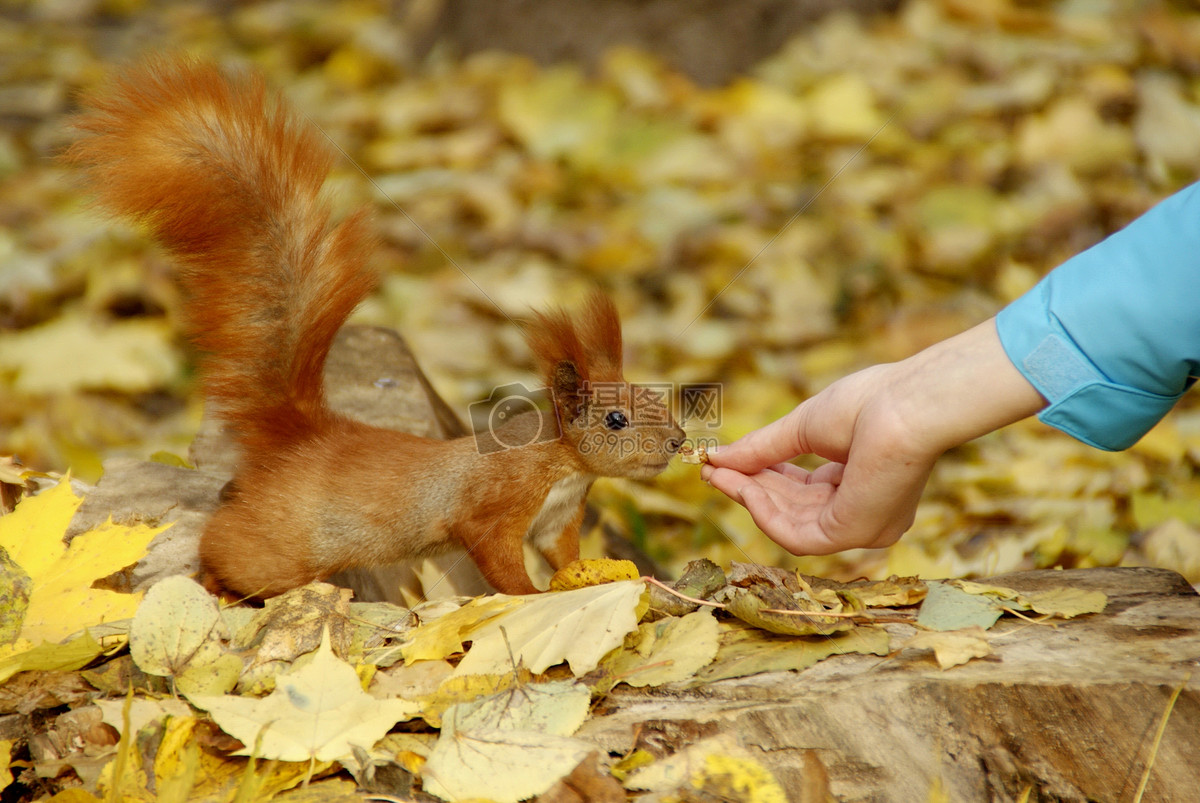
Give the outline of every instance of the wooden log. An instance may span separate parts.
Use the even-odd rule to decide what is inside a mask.
[[[1177,574],[1156,568],[1116,568],[1018,573],[988,581],[1026,591],[1063,585],[1101,590],[1111,597],[1104,613],[1039,625],[1008,616],[987,633],[995,656],[941,671],[927,652],[904,650],[887,658],[850,654],[833,657],[802,672],[774,673],[712,683],[700,687],[613,692],[608,715],[588,721],[579,735],[620,753],[641,746],[659,755],[672,753],[699,739],[733,739],[770,769],[794,801],[809,800],[815,787],[840,801],[908,802],[941,799],[956,801],[1131,801],[1148,764],[1152,764],[1143,802],[1200,800],[1200,673],[1194,674],[1200,654],[1200,596]],[[1181,689],[1156,752],[1151,751],[1156,730],[1176,689]],[[916,632],[912,626],[888,624],[895,646]]]

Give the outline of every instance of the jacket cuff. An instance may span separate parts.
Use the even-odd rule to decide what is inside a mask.
[[[995,320],[1001,343],[1013,364],[1050,404],[1037,416],[1042,422],[1094,447],[1110,451],[1123,450],[1133,445],[1170,411],[1182,394],[1166,396],[1111,381],[1082,352],[1047,308],[1044,297],[1045,287],[1039,286],[1001,311]]]

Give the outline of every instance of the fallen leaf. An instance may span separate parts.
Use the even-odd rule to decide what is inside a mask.
[[[46,799],[46,803],[102,803],[102,799],[79,787],[71,787],[61,791]]]
[[[953,631],[978,626],[986,630],[994,624],[1003,613],[1000,603],[992,597],[984,594],[973,594],[953,584],[929,580],[927,595],[918,613],[917,624],[930,630]]]
[[[13,776],[11,770],[12,751],[14,744],[13,740],[5,739],[0,741],[0,791],[8,787],[13,781]]]
[[[706,797],[719,800],[744,800],[756,803],[786,803],[789,799],[780,783],[771,772],[756,757],[720,752],[714,752],[705,757],[703,770],[690,780],[690,785]]]
[[[239,793],[245,794],[248,779],[252,783],[258,799],[265,800],[302,784],[311,777],[318,776],[330,766],[330,762],[259,762],[251,769],[246,759],[229,758],[211,745],[208,730],[215,730],[209,722],[194,716],[168,718],[165,722],[161,739],[153,763],[157,803],[189,803],[200,800],[236,800]]]
[[[694,599],[710,600],[711,596],[725,586],[727,581],[724,572],[709,559],[697,559],[689,562],[678,580],[670,586],[681,595]],[[657,616],[681,616],[695,610],[699,604],[682,598],[655,584],[650,584],[650,614]]]
[[[381,670],[375,673],[368,690],[373,696],[382,699],[393,697],[414,700],[434,694],[440,685],[453,674],[454,667],[447,661],[422,661],[407,665],[402,665]]]
[[[78,671],[25,671],[0,684],[0,715],[14,713],[26,715],[35,711],[70,706],[79,706],[95,698],[96,690]]]
[[[581,559],[573,562],[555,572],[550,580],[549,591],[560,591],[576,589],[616,581],[637,579],[640,575],[635,564],[628,560],[600,559]]]
[[[380,701],[364,692],[354,668],[334,655],[326,633],[312,660],[277,677],[275,690],[267,697],[259,699],[230,696],[189,695],[188,699],[196,706],[209,712],[221,729],[247,746],[237,754],[287,761],[335,760],[349,754],[353,744],[369,748],[396,723],[418,714],[420,706],[411,702],[393,699]]]
[[[852,610],[861,610],[872,607],[900,607],[914,605],[924,600],[928,590],[926,584],[918,578],[914,577],[899,578],[894,575],[884,580],[878,581],[858,582],[840,585],[836,589],[836,593],[844,599]]]
[[[667,793],[679,791],[700,792],[706,799],[750,801],[757,803],[785,803],[788,799],[778,781],[751,753],[747,748],[738,743],[736,735],[725,733],[689,745],[671,755],[632,773],[624,782],[625,789]]]
[[[513,659],[536,674],[565,660],[576,677],[591,671],[608,651],[621,644],[626,634],[637,628],[646,585],[639,581],[622,581],[570,591],[545,593],[525,598],[525,604],[487,622],[474,633],[472,646],[458,666],[456,675],[479,674],[498,674],[513,669]]]
[[[220,642],[215,639],[203,642],[180,672],[174,676],[175,690],[185,694],[214,695],[228,693],[235,688],[244,669],[244,663],[241,657],[226,650]]]
[[[525,604],[525,598],[494,596],[475,600],[449,613],[444,614],[431,622],[421,624],[410,632],[408,641],[401,648],[406,663],[422,660],[440,660],[462,651],[463,643],[471,632],[485,622],[504,612]]]
[[[618,110],[617,100],[612,94],[587,83],[578,67],[573,65],[562,65],[531,76],[525,81],[504,83],[498,98],[498,112],[501,120],[523,146],[539,159],[563,158],[587,167],[593,165],[608,155],[611,145],[612,129]]]
[[[130,527],[108,523],[73,538],[69,546],[63,543],[63,535],[82,500],[73,493],[69,481],[65,480],[45,492],[22,500],[13,513],[0,518],[0,545],[32,579],[32,591],[19,636],[30,641],[56,642],[89,626],[130,617],[134,614],[141,598],[141,593],[125,594],[91,587],[94,581],[133,564],[143,556],[150,541],[169,526],[154,528],[138,525]]]
[[[713,561],[706,559],[699,559],[688,562],[679,578],[673,585],[676,590],[689,596],[705,599],[725,585],[727,581],[724,572]]]
[[[353,627],[348,655],[367,663],[382,667],[391,666],[402,659],[401,643],[417,625],[418,619],[415,613],[407,608],[384,602],[351,602],[349,608],[350,623]]]
[[[947,581],[947,584],[961,589],[969,594],[990,596],[997,600],[1014,601],[1020,597],[1019,592],[1012,588],[967,580],[956,579]]]
[[[132,393],[161,389],[180,374],[180,354],[172,347],[170,327],[163,320],[125,320],[105,324],[82,314],[64,316],[35,328],[7,335],[0,345],[0,369],[16,372],[15,390],[30,394],[62,393],[86,388],[119,390]]]
[[[456,705],[456,727],[460,730],[474,730],[485,728],[532,731],[570,737],[587,718],[592,694],[586,685],[569,680],[540,683],[518,683],[498,693]]]
[[[623,783],[635,772],[654,763],[656,759],[653,754],[642,748],[637,748],[612,764],[610,771],[615,778]]]
[[[1023,593],[1007,587],[983,584],[965,580],[954,580],[949,583],[971,594],[995,598],[1004,607],[1016,610],[1032,610],[1038,613],[1068,618],[1088,613],[1102,612],[1107,605],[1107,595],[1099,591],[1074,588],[1067,586]]]
[[[713,661],[696,673],[696,684],[775,671],[799,671],[831,656],[854,653],[887,655],[889,651],[889,635],[883,628],[874,626],[858,626],[850,630],[823,637],[789,637],[776,635],[747,625],[738,624],[723,628],[720,647]]]
[[[728,576],[728,584],[745,588],[761,586],[783,589],[789,592],[796,592],[801,590],[801,585],[795,572],[779,567],[738,561],[734,561],[730,565]]]
[[[992,653],[983,627],[974,626],[960,630],[919,632],[901,644],[901,649],[933,649],[939,667],[943,670],[966,663],[973,658],[984,657]]]
[[[797,598],[782,588],[760,585],[749,588],[727,588],[726,611],[742,620],[768,631],[788,635],[826,635],[854,628],[853,622],[845,617],[820,616],[827,611],[820,603]]]
[[[192,717],[192,711],[186,704],[177,699],[168,699],[158,700],[136,697],[128,700],[129,710],[130,734],[136,734],[144,727],[151,722],[168,717]],[[117,700],[98,699],[94,702],[101,709],[103,721],[112,727],[120,734],[124,734],[124,711],[127,701],[123,699]]]
[[[510,671],[500,674],[474,674],[448,677],[440,683],[435,691],[421,698],[422,708],[421,717],[433,727],[440,727],[443,713],[453,706],[486,697],[511,688],[515,685],[530,683],[534,678],[527,668],[523,667],[516,672]]]
[[[31,593],[33,583],[28,574],[14,561],[8,555],[6,549],[0,548],[0,644],[8,644],[16,639],[21,629]]]
[[[350,641],[348,623],[352,591],[331,584],[318,582],[291,589],[283,594],[266,600],[262,609],[235,634],[235,642],[239,647],[257,646],[254,666],[274,661],[289,662],[316,649],[327,631],[336,652],[346,654]]]
[[[438,741],[423,767],[422,778],[425,791],[448,801],[475,798],[491,800],[495,803],[515,803],[542,793],[571,771],[588,755],[596,751],[595,745],[567,737],[533,731],[486,727],[463,730],[458,727],[459,705],[446,711]]]
[[[563,777],[538,798],[539,803],[575,803],[575,801],[585,801],[589,803],[626,803],[627,796],[621,783],[609,772],[606,760],[602,765],[598,751],[588,756],[569,773]]]
[[[864,140],[876,134],[884,122],[877,109],[874,93],[866,80],[854,72],[842,72],[821,80],[808,94],[806,99],[813,129],[818,135],[839,139]]]
[[[94,687],[108,696],[117,697],[125,695],[132,689],[137,693],[142,693],[154,696],[170,693],[169,685],[164,678],[148,675],[140,670],[126,652],[88,669],[82,671],[81,675]]]
[[[1068,587],[1022,593],[1018,599],[1021,604],[1040,614],[1068,618],[1085,614],[1102,612],[1107,604],[1107,595],[1099,591]]]
[[[234,688],[243,669],[243,659],[224,650],[221,638],[224,626],[216,599],[191,578],[176,576],[166,578],[151,587],[133,619],[130,632],[130,653],[136,665],[147,674],[171,678],[178,692],[210,695],[227,693]]]
[[[107,650],[86,630],[81,634],[62,643],[44,642],[36,647],[27,639],[19,639],[11,644],[0,645],[0,683],[19,672],[34,670],[53,671],[70,671],[82,668]]]
[[[610,654],[605,660],[605,667],[610,674],[613,682],[622,682],[635,687],[656,686],[690,679],[717,656],[720,629],[711,608],[706,607],[685,616],[644,623],[639,628],[646,648],[624,649]]]
[[[181,576],[167,577],[150,588],[138,609],[130,628],[130,653],[137,666],[149,674],[161,676],[174,676],[181,672],[193,658],[199,648],[214,636],[214,630],[221,621],[216,599],[192,579]]]

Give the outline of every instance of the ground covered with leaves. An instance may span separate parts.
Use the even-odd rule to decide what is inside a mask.
[[[727,441],[786,412],[799,400],[855,368],[900,357],[982,319],[1031,286],[1040,274],[1122,225],[1200,172],[1200,16],[1171,4],[915,1],[882,18],[828,17],[743,78],[721,87],[701,88],[646,53],[617,48],[591,73],[569,64],[541,68],[518,56],[491,53],[460,60],[440,51],[416,63],[404,19],[382,2],[340,3],[246,3],[219,13],[201,4],[114,2],[12,4],[0,28],[0,176],[0,449],[33,467],[93,479],[111,454],[185,453],[200,410],[175,322],[178,303],[167,263],[135,233],[96,218],[54,156],[70,139],[63,122],[74,90],[99,80],[112,65],[157,49],[193,51],[262,69],[346,153],[335,179],[341,208],[373,205],[385,243],[378,260],[388,278],[359,318],[400,328],[443,395],[460,411],[498,385],[534,377],[513,319],[599,284],[614,295],[625,319],[631,379],[722,385],[721,418],[700,420],[690,434]],[[1149,564],[1172,568],[1200,581],[1200,412],[1189,399],[1128,454],[1103,454],[1030,422],[956,450],[939,463],[911,534],[891,550],[792,560],[760,535],[745,513],[697,481],[694,467],[678,466],[649,488],[608,482],[593,497],[646,550],[677,571],[695,556],[797,567],[821,576],[965,576],[1032,567]]]
[[[112,455],[185,454],[200,417],[190,359],[177,334],[178,299],[167,262],[134,231],[97,219],[55,156],[67,143],[72,93],[142,52],[179,49],[261,69],[345,154],[334,180],[340,210],[370,204],[383,236],[384,286],[357,317],[402,330],[439,391],[460,411],[499,385],[534,379],[515,319],[600,285],[618,300],[634,381],[720,384],[721,405],[691,422],[690,436],[727,441],[776,417],[847,371],[905,355],[991,315],[1058,263],[1117,229],[1200,172],[1200,15],[1166,3],[912,0],[891,16],[825,18],[747,75],[721,87],[701,87],[645,52],[616,48],[591,72],[570,64],[545,67],[511,54],[413,56],[411,20],[384,2],[253,2],[215,7],[139,0],[7,3],[0,33],[0,510],[29,477],[7,454],[36,470],[94,480]],[[995,574],[1021,568],[1152,564],[1200,581],[1200,410],[1190,398],[1129,453],[1106,455],[1030,421],[956,450],[940,461],[911,533],[893,549],[813,559],[782,555],[739,509],[699,482],[695,466],[678,465],[653,484],[601,483],[592,496],[604,516],[682,578],[669,589],[635,578],[623,564],[586,564],[539,598],[478,598],[409,609],[354,601],[334,586],[305,586],[260,608],[221,605],[189,578],[170,578],[143,595],[124,593],[102,579],[138,559],[154,530],[112,525],[62,541],[79,501],[64,482],[0,515],[0,722],[30,732],[0,734],[0,787],[9,800],[349,799],[366,791],[389,798],[607,800],[690,787],[724,799],[780,801],[786,793],[748,753],[613,754],[587,741],[588,728],[621,686],[661,694],[761,672],[803,669],[836,653],[926,651],[945,669],[989,655],[987,631],[1002,616],[1067,618],[1104,609],[1103,595],[1065,590],[1032,594],[977,583],[918,579]]]
[[[92,587],[95,581],[139,558],[159,529],[108,524],[63,543],[63,532],[82,501],[65,481],[24,501],[0,521],[0,599],[0,728],[0,788],[10,800],[52,799],[56,801],[351,800],[363,792],[394,800],[584,801],[620,803],[629,795],[697,790],[712,799],[775,802],[789,798],[752,752],[723,743],[671,751],[648,739],[619,755],[589,730],[617,686],[669,694],[725,679],[806,668],[832,656],[930,653],[943,670],[992,654],[987,632],[1004,614],[1062,620],[1105,610],[1106,594],[1067,586],[1028,592],[964,581],[924,581],[915,577],[839,583],[772,567],[734,563],[727,574],[709,560],[694,560],[674,585],[639,579],[631,562],[602,560],[576,562],[554,575],[548,593],[523,597],[489,596],[424,603],[409,609],[386,603],[355,603],[349,590],[318,583],[289,591],[259,607],[223,604],[188,576],[167,577],[142,594]]]

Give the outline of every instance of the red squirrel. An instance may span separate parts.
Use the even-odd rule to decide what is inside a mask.
[[[210,589],[261,599],[341,571],[465,549],[495,589],[512,595],[537,592],[525,569],[522,545],[527,538],[556,570],[577,558],[585,497],[596,476],[651,478],[665,468],[685,439],[662,398],[629,385],[622,376],[622,330],[611,299],[595,293],[576,316],[559,310],[535,314],[525,333],[551,394],[558,437],[536,437],[540,414],[513,415],[496,434],[498,442],[520,448],[478,449],[476,437],[436,440],[366,425],[330,410],[323,391],[323,367],[334,336],[357,305],[377,286],[377,274],[366,265],[376,241],[363,209],[334,225],[321,190],[335,157],[320,132],[297,115],[256,75],[232,75],[206,62],[164,57],[132,68],[86,96],[74,124],[80,136],[65,153],[67,161],[81,168],[102,209],[142,224],[173,259],[185,298],[185,330],[200,352],[205,399],[237,441],[241,457],[234,478],[201,536],[201,578]]]

